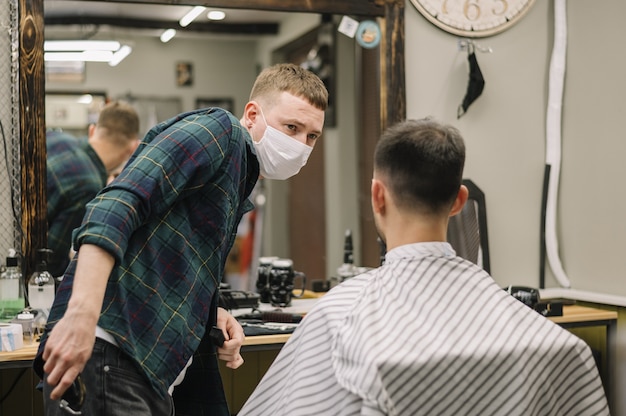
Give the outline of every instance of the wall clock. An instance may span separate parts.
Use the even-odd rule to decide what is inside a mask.
[[[445,31],[459,36],[472,38],[492,36],[509,28],[520,20],[534,4],[535,0],[410,0],[416,9],[431,22]]]

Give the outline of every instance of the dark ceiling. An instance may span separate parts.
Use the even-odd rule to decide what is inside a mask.
[[[159,5],[94,1],[47,0],[44,3],[44,14],[46,30],[51,32],[62,29],[69,30],[76,29],[77,38],[83,32],[79,28],[96,28],[102,31],[119,28],[139,31],[144,30],[160,30],[174,28],[181,33],[245,35],[273,35],[278,33],[280,21],[284,14],[277,12],[251,11],[228,9],[221,9],[228,14],[223,21],[210,21],[204,13],[188,26],[184,28],[178,24],[178,20],[193,8],[192,6],[170,5]]]

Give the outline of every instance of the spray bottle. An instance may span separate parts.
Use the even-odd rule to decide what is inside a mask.
[[[24,309],[25,305],[23,284],[22,281],[22,273],[19,266],[17,254],[15,249],[11,248],[6,259],[6,270],[0,274],[0,321],[9,321]]]
[[[43,315],[46,321],[53,303],[55,295],[55,282],[53,277],[47,269],[48,256],[51,250],[47,249],[40,249],[38,252],[38,263],[35,271],[29,279],[28,287],[29,305]],[[41,319],[38,315],[38,321]]]

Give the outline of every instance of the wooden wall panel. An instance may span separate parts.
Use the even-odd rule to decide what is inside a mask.
[[[19,0],[19,65],[20,69],[19,80],[20,111],[21,181],[22,198],[21,203],[22,229],[22,251],[24,258],[23,264],[25,276],[30,276],[36,263],[36,250],[47,246],[46,199],[46,168],[45,123],[45,86],[43,53],[44,33],[43,0]]]

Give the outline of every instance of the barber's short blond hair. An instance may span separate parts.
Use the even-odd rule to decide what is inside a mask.
[[[294,64],[288,63],[283,63],[274,65],[263,70],[258,76],[251,91],[250,100],[265,99],[271,102],[279,92],[287,92],[293,95],[304,99],[318,109],[325,111],[328,105],[328,92],[324,84],[319,77],[312,72]]]
[[[135,109],[128,103],[121,101],[113,101],[106,104],[100,112],[96,126],[105,130],[105,135],[112,140],[118,142],[128,142],[139,138],[139,117]]]

